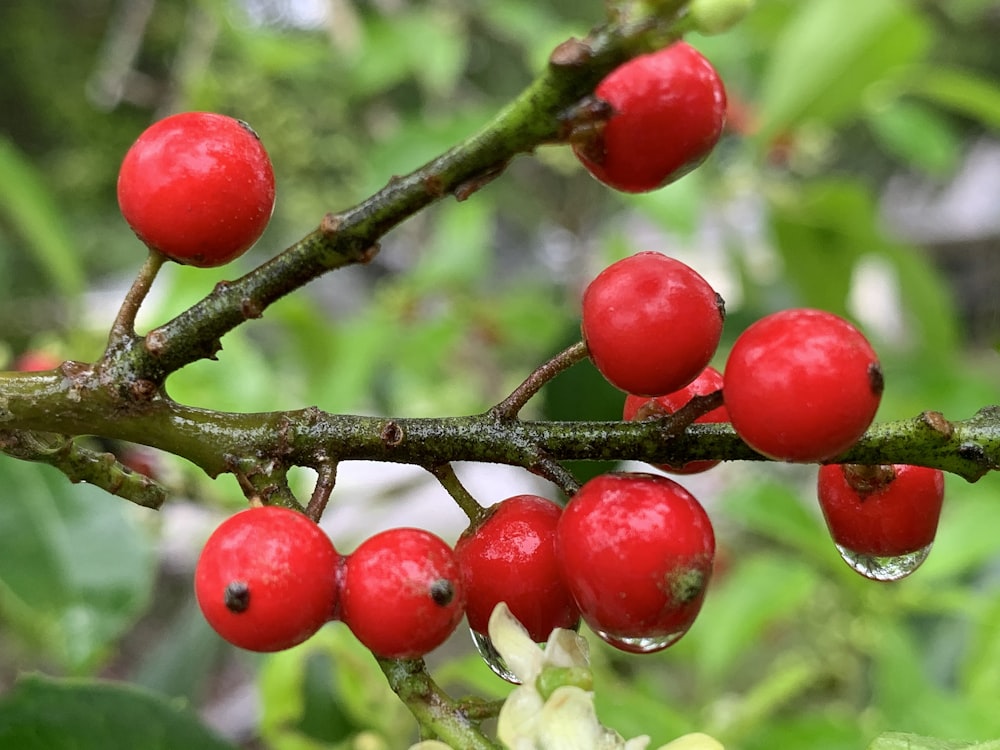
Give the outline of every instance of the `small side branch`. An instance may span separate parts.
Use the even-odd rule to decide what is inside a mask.
[[[547,383],[560,373],[589,356],[585,342],[580,341],[572,345],[534,370],[509,396],[489,410],[489,414],[498,419],[512,419],[516,418],[526,403]]]
[[[150,477],[134,471],[120,463],[112,453],[94,451],[63,435],[10,431],[1,431],[0,436],[0,450],[15,458],[49,465],[59,470],[73,483],[86,482],[140,506],[156,510],[162,506],[168,496],[167,489]]]

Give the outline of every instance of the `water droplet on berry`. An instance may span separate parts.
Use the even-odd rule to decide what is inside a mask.
[[[473,642],[475,646],[485,663],[496,675],[513,684],[521,684],[520,680],[514,675],[488,636],[474,630],[470,630]]]
[[[618,637],[598,630],[594,631],[600,638],[610,645],[620,650],[631,653],[644,654],[651,653],[665,649],[680,639],[688,631],[684,630],[660,636],[638,637]]]
[[[920,549],[906,554],[894,556],[879,556],[857,553],[838,544],[836,546],[841,556],[850,567],[861,575],[873,580],[882,581],[895,581],[907,576],[917,569],[927,557],[932,547],[932,543]]]

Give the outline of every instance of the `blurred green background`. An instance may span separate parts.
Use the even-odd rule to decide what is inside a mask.
[[[578,299],[583,286],[607,263],[638,250],[657,249],[693,264],[728,300],[727,343],[754,318],[791,304],[823,307],[859,321],[881,353],[888,384],[879,418],[904,418],[932,408],[958,420],[997,400],[1000,253],[1000,3],[983,0],[760,0],[745,22],[724,36],[690,38],[719,68],[730,94],[730,126],[714,155],[699,170],[663,190],[643,196],[619,196],[588,177],[566,148],[541,148],[463,204],[446,200],[392,232],[374,263],[322,278],[225,339],[219,362],[193,364],[170,379],[171,396],[186,403],[244,412],[318,405],[332,411],[418,416],[477,413],[501,398],[534,366],[578,337]],[[271,226],[249,255],[219,271],[168,267],[139,316],[141,327],[160,323],[310,231],[328,211],[348,206],[472,132],[530,80],[557,43],[600,22],[606,5],[598,0],[426,0],[10,0],[0,4],[0,361],[39,349],[60,359],[93,360],[145,251],[120,219],[114,199],[117,168],[130,143],[152,120],[185,109],[215,110],[245,119],[259,132],[274,161],[279,199]],[[659,744],[685,731],[709,731],[731,748],[861,749],[882,731],[897,730],[970,741],[1000,737],[1000,481],[990,476],[971,486],[950,476],[942,526],[931,557],[913,577],[891,585],[866,582],[841,563],[816,510],[809,467],[728,465],[685,481],[710,508],[720,541],[719,569],[701,617],[677,647],[640,658],[611,651],[593,639],[599,716],[627,736],[646,732]],[[111,446],[149,463],[176,494],[162,513],[141,510],[31,464],[0,460],[0,747],[97,747],[400,748],[412,740],[412,725],[370,658],[338,624],[291,652],[258,658],[228,648],[202,622],[189,589],[198,547],[219,519],[243,503],[231,478],[210,482],[177,459]],[[417,517],[453,541],[462,516],[421,474],[359,467],[337,487],[327,521],[336,543],[348,552],[365,533]],[[528,410],[532,417],[614,419],[623,399],[584,363],[557,379]],[[462,635],[431,659],[434,673],[447,687],[494,697],[506,694]],[[486,502],[540,487],[526,474],[459,469]],[[608,467],[580,464],[580,477]]]

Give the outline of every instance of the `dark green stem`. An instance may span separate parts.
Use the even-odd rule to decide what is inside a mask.
[[[458,478],[451,463],[445,463],[429,467],[430,471],[448,492],[456,503],[469,519],[471,525],[476,526],[486,518],[486,509],[471,495]]]

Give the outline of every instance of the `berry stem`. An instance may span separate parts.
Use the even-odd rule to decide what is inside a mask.
[[[136,337],[135,322],[138,312],[150,289],[161,267],[167,259],[163,254],[150,247],[147,257],[125,297],[110,330],[108,342],[104,356],[105,360],[110,359],[115,352],[126,347]]]
[[[586,358],[588,354],[586,344],[580,341],[567,348],[534,370],[512,393],[499,403],[490,409],[489,413],[498,419],[515,419],[526,403],[547,383],[560,373]]]
[[[406,660],[378,659],[379,665],[386,677],[392,690],[398,695],[420,724],[423,733],[438,739],[453,747],[465,750],[500,750],[501,746],[488,739],[480,730],[478,726],[462,712],[459,704],[448,696],[431,678],[422,659]]]
[[[310,518],[318,523],[324,512],[336,482],[337,462],[323,462],[317,469],[317,478],[312,495],[307,505],[305,512]]]
[[[468,517],[472,526],[476,526],[483,521],[486,516],[486,509],[471,495],[458,478],[451,463],[444,463],[431,467],[429,470],[438,480],[451,496],[459,507]]]

